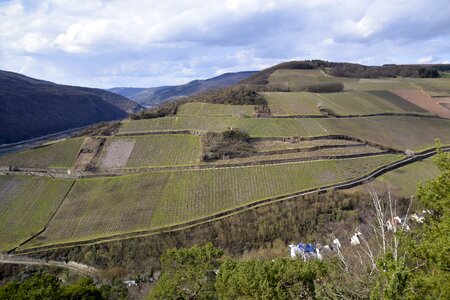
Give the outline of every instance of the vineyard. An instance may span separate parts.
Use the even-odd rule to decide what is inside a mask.
[[[116,137],[108,139],[101,153],[98,164],[99,168],[147,167],[168,166],[176,166],[198,164],[200,161],[200,156],[201,148],[200,137],[186,134],[162,134],[160,135],[153,135],[128,137]]]
[[[319,70],[277,70],[269,76],[269,83],[273,85],[284,86],[294,88],[300,88],[310,84],[314,84],[334,82],[340,82],[344,84],[345,90],[365,91],[380,90],[413,89],[424,88],[441,96],[447,94],[450,89],[450,82],[447,78],[429,79],[395,78],[387,78],[365,79],[337,77],[330,76]]]
[[[42,177],[20,176],[0,176],[0,251],[10,250],[42,230],[58,207],[69,190],[73,182],[72,180],[55,180]]]
[[[338,115],[358,115],[388,113],[397,113],[412,112],[425,113],[426,111],[412,104],[396,95],[386,91],[373,91],[369,92],[363,91],[350,91],[352,92],[326,93],[319,94],[303,92],[298,93],[276,92],[265,93],[264,95],[267,100],[272,112],[275,116],[304,115],[320,115],[320,108],[330,110]]]
[[[182,105],[178,108],[177,115],[180,116],[203,116],[226,117],[251,117],[254,113],[254,106],[250,105],[234,105],[216,104],[208,103],[192,102],[190,103],[186,103]]]
[[[298,149],[316,147],[339,146],[347,146],[362,145],[359,142],[339,139],[328,139],[306,140],[294,140],[290,141],[258,139],[252,140],[251,141],[252,146],[256,148],[258,152],[263,151],[271,151],[291,149]]]
[[[338,160],[326,160],[310,162],[279,164],[261,166],[183,171],[163,171],[109,178],[84,179],[78,180],[45,231],[37,238],[23,246],[28,247],[81,240],[166,226],[204,217],[260,200],[348,180],[366,174],[377,167],[399,159],[398,155],[383,155],[383,156]]]
[[[241,158],[228,159],[222,160],[214,161],[214,164],[232,164],[236,163],[259,162],[269,162],[273,160],[284,160],[305,159],[309,159],[322,158],[327,157],[332,158],[342,156],[353,155],[376,154],[382,152],[378,148],[367,146],[362,145],[362,146],[351,147],[347,148],[332,148],[320,149],[315,151],[299,152],[280,154],[264,155],[260,155]]]
[[[263,94],[267,101],[273,115],[276,116],[303,115],[319,115],[321,114],[317,104],[321,102],[321,98],[317,94],[304,92],[267,92]]]
[[[125,122],[118,133],[133,133],[159,131],[183,130],[204,131],[220,131],[230,128],[238,128],[246,132],[252,137],[280,137],[301,136],[305,137],[331,135],[346,135],[356,137],[382,145],[402,150],[418,150],[433,147],[435,138],[440,138],[444,144],[450,143],[450,120],[430,118],[412,117],[399,117],[342,118],[239,118],[207,117],[173,117]]]
[[[269,79],[269,84],[273,85],[277,85],[286,86],[293,88],[300,88],[305,86],[305,85],[322,83],[339,82],[345,83],[346,82],[353,82],[358,80],[356,79],[336,77],[329,76],[320,70],[288,70],[282,69],[276,71],[270,75]]]
[[[15,153],[0,157],[0,166],[9,167],[7,166],[30,168],[71,168],[74,163],[82,145],[84,138],[74,138],[70,139],[64,140],[48,145]]]

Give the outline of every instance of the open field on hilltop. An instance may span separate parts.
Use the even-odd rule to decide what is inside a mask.
[[[378,148],[363,145],[361,146],[345,148],[330,148],[304,152],[299,152],[279,154],[263,155],[256,155],[247,157],[230,159],[218,160],[211,163],[216,164],[224,164],[222,165],[239,163],[256,162],[263,162],[277,160],[304,159],[311,159],[323,157],[327,157],[331,158],[340,156],[351,155],[359,155],[376,153],[383,152]]]
[[[280,69],[272,73],[269,78],[269,84],[286,86],[294,89],[303,87],[307,85],[314,84],[336,82],[343,83],[346,90],[377,90],[400,89],[415,89],[419,88],[412,80],[400,78],[388,78],[364,79],[341,77],[336,77],[328,75],[320,70],[310,70]],[[447,84],[443,83],[444,87]],[[416,79],[420,81],[422,79]]]
[[[248,117],[253,116],[255,111],[253,105],[236,105],[216,104],[208,103],[192,102],[183,104],[178,108],[177,112],[177,116],[212,116],[235,117]]]
[[[329,76],[324,72],[320,70],[310,70],[302,69],[298,70],[292,69],[281,69],[277,70],[270,75],[268,79],[270,85],[280,85],[289,87],[294,88],[301,88],[307,85],[313,84],[339,82],[343,83],[348,82],[357,81],[357,79],[338,77]]]
[[[161,166],[175,166],[196,164],[200,162],[201,146],[200,137],[187,134],[163,134],[159,135],[153,135],[128,137],[116,137],[108,139],[103,149],[98,162],[98,166],[105,169],[110,168],[140,167]]]
[[[450,120],[431,118],[390,116],[390,117],[348,118],[285,118],[281,119],[267,118],[239,118],[205,117],[201,118],[173,117],[125,122],[120,129],[119,133],[130,133],[177,130],[212,131],[221,131],[231,127],[242,129],[252,137],[279,137],[302,136],[346,135],[356,137],[400,150],[420,150],[433,147],[435,138],[440,138],[444,144],[450,143]]]
[[[432,97],[428,95],[428,94],[421,90],[396,90],[392,92],[400,96],[408,101],[413,104],[421,107],[441,117],[450,119],[450,110],[445,107],[440,103],[450,103],[450,97]]]
[[[31,237],[43,229],[62,201],[69,190],[73,182],[72,180],[55,180],[44,177],[20,176],[0,176],[0,251],[10,250]]]
[[[344,82],[344,86],[346,90],[358,90],[362,91],[367,90],[365,91],[376,90],[384,90],[407,89],[418,89],[419,87],[415,85],[411,82],[402,78],[385,78],[369,79],[363,78],[361,79],[357,79],[353,81],[348,81]]]
[[[38,168],[71,168],[74,163],[82,145],[84,138],[73,138],[64,140],[45,146],[30,149],[7,155],[0,157],[0,166],[6,166]]]
[[[424,78],[420,79],[414,78],[408,78],[409,81],[414,83],[416,85],[424,89],[432,96],[450,96],[450,78],[446,77],[442,77],[444,78]]]
[[[349,92],[331,93],[323,93],[321,94],[302,92],[295,93],[291,92],[273,92],[263,93],[266,99],[272,112],[276,116],[303,115],[321,115],[319,107],[333,111],[336,115],[348,115],[388,113],[402,113],[407,112],[426,113],[427,111],[407,101],[396,95],[386,91],[347,91]]]
[[[398,154],[354,159],[332,160],[247,167],[181,171],[175,172],[170,171],[150,172],[144,174],[107,178],[84,179],[78,180],[45,231],[39,236],[25,245],[23,248],[49,244],[84,240],[98,237],[168,226],[204,217],[257,201],[321,186],[345,181],[365,174],[378,167],[399,159]]]

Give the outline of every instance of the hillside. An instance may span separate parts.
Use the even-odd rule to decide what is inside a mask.
[[[0,157],[0,167],[5,173],[0,184],[4,198],[18,206],[10,206],[10,213],[0,217],[0,222],[21,214],[21,207],[32,201],[34,192],[27,187],[35,184],[25,172],[33,171],[53,177],[62,177],[63,181],[42,180],[37,196],[54,216],[39,235],[20,246],[19,250],[40,249],[66,244],[74,244],[157,232],[161,229],[174,229],[187,224],[197,224],[271,202],[298,196],[313,191],[352,187],[371,180],[385,173],[408,165],[410,186],[432,175],[414,176],[414,169],[420,170],[420,161],[434,155],[434,140],[439,137],[444,145],[450,145],[450,112],[445,104],[449,103],[450,78],[389,77],[375,78],[332,76],[326,73],[329,69],[302,68],[304,62],[283,64],[256,74],[254,78],[266,77],[266,89],[252,89],[252,85],[229,87],[197,94],[177,103],[169,115],[161,114],[146,118],[146,114],[138,114],[122,122],[112,136],[98,134],[70,139]],[[7,238],[5,249],[13,248],[43,226],[48,217],[42,212],[27,231]],[[339,87],[339,91],[313,92],[305,91],[305,87],[327,85]],[[212,86],[212,79],[179,88],[185,91],[193,91],[200,86]],[[403,180],[388,174],[384,178],[396,185]],[[73,185],[68,191],[65,179]],[[219,82],[227,82],[225,74]],[[24,226],[17,220],[16,227]],[[52,194],[55,189],[62,192]]]
[[[199,93],[233,85],[257,73],[256,71],[243,71],[245,72],[229,73],[223,74],[219,76],[204,80],[195,80],[183,85],[173,86],[166,86],[147,88],[135,88],[117,87],[108,90],[133,100],[142,105],[147,107],[154,106],[167,100],[182,97],[193,95]]]
[[[46,81],[36,79],[12,72],[0,71],[0,129],[0,144],[16,142],[100,122],[120,119],[126,117],[128,112],[135,112],[141,108],[138,104],[122,96],[100,89],[61,85]]]

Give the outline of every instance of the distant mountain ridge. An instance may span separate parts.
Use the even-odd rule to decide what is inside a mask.
[[[6,71],[0,71],[0,144],[12,143],[88,125],[104,121],[116,120],[126,117],[128,113],[141,109],[140,105],[122,96],[100,89],[62,85],[47,81],[36,79],[17,73]]]
[[[147,88],[118,87],[107,90],[116,93],[135,101],[140,104],[148,107],[153,106],[168,100],[188,96],[199,93],[233,85],[257,73],[257,71],[242,71],[244,72],[227,73],[211,78],[203,80],[195,80],[183,85],[173,86],[166,86]]]

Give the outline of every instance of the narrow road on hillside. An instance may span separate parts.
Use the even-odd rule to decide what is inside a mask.
[[[34,259],[26,257],[21,256],[7,255],[0,255],[0,264],[12,264],[27,265],[48,266],[57,267],[71,270],[81,274],[90,276],[95,275],[98,271],[96,268],[81,264],[71,261],[67,262],[46,260]]]

